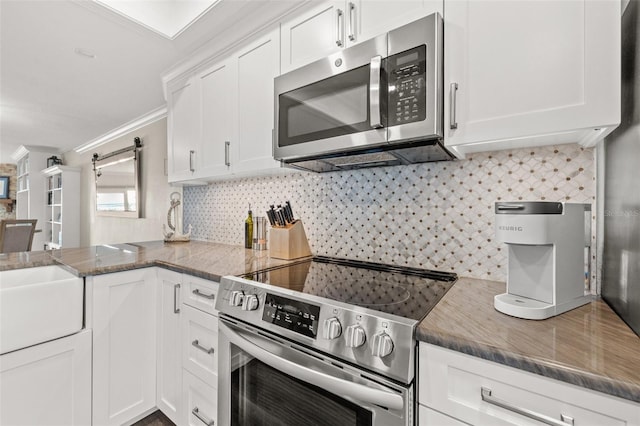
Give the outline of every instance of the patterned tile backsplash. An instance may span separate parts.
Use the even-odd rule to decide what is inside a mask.
[[[591,203],[595,213],[595,167],[593,151],[574,144],[474,154],[464,160],[367,169],[321,174],[299,173],[216,182],[205,187],[184,187],[184,224],[193,224],[192,239],[240,245],[244,240],[244,222],[250,202],[254,216],[264,216],[270,204],[279,204],[290,199],[296,217],[303,221],[312,252],[316,254],[455,272],[460,275],[483,279],[505,280],[507,263],[505,246],[494,241],[494,205],[495,201],[541,200]]]

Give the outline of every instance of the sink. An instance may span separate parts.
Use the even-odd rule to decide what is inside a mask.
[[[83,325],[83,279],[76,276],[56,265],[5,271],[0,271],[0,355],[9,352],[72,334],[81,330]]]

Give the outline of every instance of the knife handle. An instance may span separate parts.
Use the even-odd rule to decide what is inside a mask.
[[[271,210],[267,210],[269,211],[266,211],[266,214],[271,226],[275,226],[275,221]]]
[[[294,217],[292,210],[291,205],[289,201],[286,201],[285,206],[285,210],[287,213],[290,220],[289,222],[291,223],[295,220]]]

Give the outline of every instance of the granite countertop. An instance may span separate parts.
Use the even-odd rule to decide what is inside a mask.
[[[493,296],[505,292],[505,283],[466,278],[461,277],[419,326],[416,333],[419,340],[590,389],[640,403],[640,338],[599,298],[595,298],[591,303],[552,318],[540,321],[515,318],[494,310]]]
[[[169,269],[216,281],[225,275],[239,275],[295,263],[291,261],[270,258],[267,251],[256,251],[239,246],[202,242],[197,241],[168,243],[161,241],[93,246],[87,247],[35,252],[13,253],[0,256],[0,271],[5,270],[58,264],[80,277],[104,274],[154,266],[159,266]]]
[[[518,319],[495,311],[492,297],[505,291],[505,283],[467,278],[460,278],[417,328],[416,335],[419,340],[597,391],[634,401],[640,402],[640,338],[600,299],[561,315],[542,321]],[[40,252],[14,253],[0,256],[0,270],[42,266],[57,264],[80,276],[96,275],[152,266],[157,266],[217,281],[224,275],[240,275],[290,264],[296,262],[269,258],[268,251],[256,251],[237,246],[193,241],[184,243],[154,242],[107,245]]]

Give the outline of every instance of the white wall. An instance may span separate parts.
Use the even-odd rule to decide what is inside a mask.
[[[82,167],[81,178],[81,246],[159,240],[163,238],[162,227],[166,222],[170,194],[175,191],[182,192],[180,188],[173,187],[168,184],[165,172],[165,163],[167,144],[167,122],[165,118],[114,140],[87,153],[79,154],[74,152],[64,153],[65,165]],[[97,216],[95,210],[95,197],[94,174],[91,161],[93,153],[104,154],[133,145],[133,139],[137,136],[142,140],[141,163],[143,210],[141,219]]]

